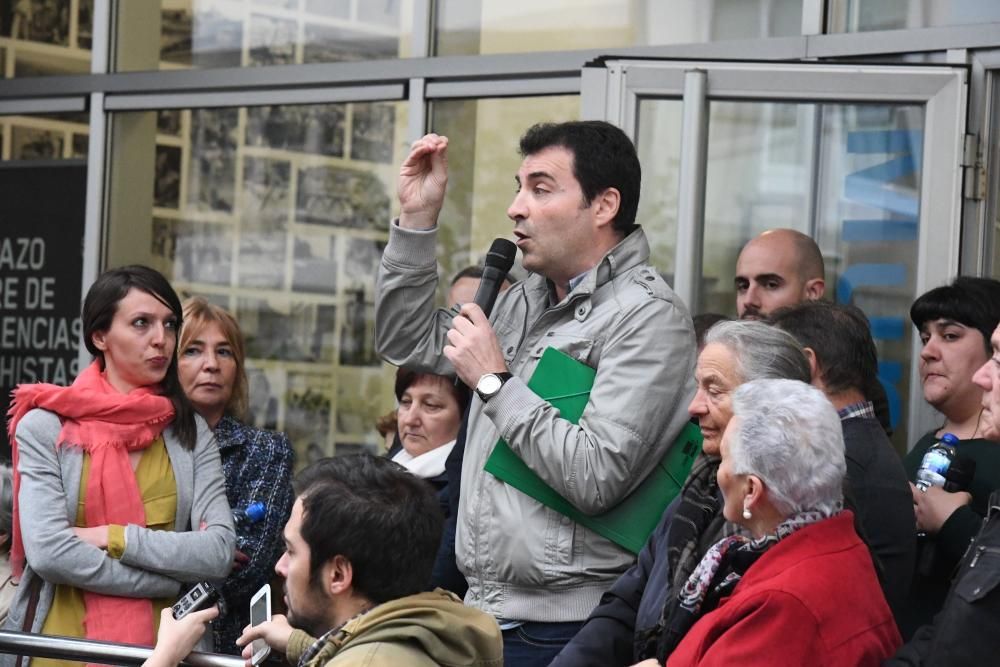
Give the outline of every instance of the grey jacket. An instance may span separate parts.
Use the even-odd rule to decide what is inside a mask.
[[[218,449],[206,423],[199,416],[197,444],[193,450],[184,449],[169,427],[163,435],[177,485],[176,532],[153,530],[129,524],[125,530],[125,550],[120,560],[108,556],[106,552],[79,540],[73,533],[80,489],[83,455],[81,448],[55,445],[61,426],[58,415],[37,408],[27,413],[18,425],[20,485],[19,498],[21,530],[27,564],[4,629],[21,630],[26,614],[32,579],[40,576],[42,583],[31,631],[39,632],[47,616],[56,584],[66,584],[105,594],[128,597],[159,598],[178,596],[184,586],[204,579],[221,580],[230,572],[235,545],[235,533],[226,496]],[[0,655],[0,666],[13,666],[16,656]]]
[[[490,319],[513,377],[486,406],[477,397],[471,405],[463,469],[456,549],[459,566],[470,583],[465,602],[499,618],[532,621],[576,621],[585,619],[609,585],[633,562],[632,554],[482,471],[495,442],[502,437],[536,474],[584,513],[599,514],[611,509],[636,487],[666,451],[688,419],[686,408],[694,392],[693,373],[696,351],[692,325],[686,308],[648,263],[649,247],[643,232],[637,229],[606,255],[559,305],[550,305],[550,283],[535,274],[500,295]],[[436,373],[454,372],[441,353],[454,314],[433,308],[437,280],[435,231],[407,231],[393,224],[380,268],[376,308],[376,345],[387,361]],[[597,370],[590,399],[578,426],[560,418],[559,412],[526,387],[544,350],[551,345]]]

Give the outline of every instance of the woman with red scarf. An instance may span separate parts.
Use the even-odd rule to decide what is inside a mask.
[[[160,613],[195,581],[225,578],[232,562],[235,538],[217,447],[204,421],[198,418],[179,385],[175,350],[182,311],[179,299],[162,274],[144,266],[128,266],[103,273],[88,291],[82,314],[84,343],[96,360],[68,387],[28,383],[15,389],[8,425],[15,473],[11,568],[21,580],[4,628],[152,646]],[[3,655],[0,665],[25,665],[18,656]],[[34,667],[58,663],[34,658]]]

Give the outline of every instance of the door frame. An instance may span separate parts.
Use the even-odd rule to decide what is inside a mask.
[[[705,181],[707,172],[707,119],[710,100],[852,104],[870,103],[923,105],[924,113],[922,164],[918,220],[918,246],[914,297],[955,277],[960,269],[963,198],[964,154],[968,98],[969,75],[967,66],[749,62],[619,58],[604,57],[587,64],[581,71],[581,118],[611,121],[636,140],[639,103],[645,98],[682,100],[683,106],[674,284],[675,292],[688,304],[697,303],[703,251]],[[912,336],[907,426],[911,439],[940,423],[940,417],[923,399],[918,369],[920,348],[919,336]]]

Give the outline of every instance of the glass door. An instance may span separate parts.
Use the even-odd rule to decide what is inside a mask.
[[[583,70],[582,116],[607,120],[624,128],[638,143],[644,171],[643,195],[658,193],[639,220],[649,228],[652,246],[672,249],[670,260],[653,257],[694,314],[710,311],[735,316],[734,268],[739,251],[746,242],[767,228],[788,227],[807,233],[819,243],[826,263],[827,297],[859,306],[869,317],[880,356],[880,375],[889,398],[896,434],[893,441],[902,452],[917,435],[941,420],[923,401],[916,368],[919,342],[907,317],[910,304],[918,294],[950,280],[959,270],[962,193],[962,151],[965,129],[966,71],[962,68],[809,64],[732,63],[648,60],[603,60]]]

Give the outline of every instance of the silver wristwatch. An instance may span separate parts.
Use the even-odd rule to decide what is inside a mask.
[[[488,373],[481,376],[478,381],[475,388],[476,392],[484,403],[499,392],[500,389],[506,381],[513,377],[511,373],[507,372],[499,373]]]

